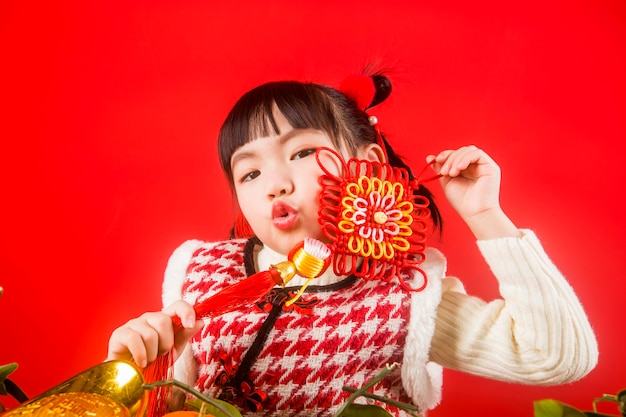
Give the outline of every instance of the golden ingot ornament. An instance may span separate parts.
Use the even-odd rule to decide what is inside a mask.
[[[58,385],[45,393],[5,413],[1,417],[36,416],[56,417],[57,416],[72,417],[76,416],[129,417],[141,416],[147,405],[147,393],[144,388],[144,380],[139,368],[129,362],[115,360],[102,363],[91,368]]]

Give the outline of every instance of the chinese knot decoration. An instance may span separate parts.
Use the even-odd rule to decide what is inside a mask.
[[[316,159],[324,173],[319,179],[321,186],[319,220],[324,234],[331,242],[331,249],[334,254],[333,268],[336,275],[353,275],[370,280],[381,280],[387,282],[397,277],[405,290],[420,291],[426,287],[427,277],[418,265],[424,262],[428,227],[430,223],[429,201],[424,197],[413,192],[419,187],[420,178],[410,179],[407,170],[383,163],[351,158],[346,163],[336,151],[326,148],[317,150]],[[421,284],[415,289],[404,281],[401,271],[413,270],[422,275]],[[337,175],[329,170],[333,166],[342,173]]]

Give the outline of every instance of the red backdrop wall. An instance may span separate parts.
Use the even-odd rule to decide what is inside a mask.
[[[13,378],[32,397],[104,359],[109,332],[133,316],[160,307],[160,280],[169,253],[188,238],[219,239],[226,235],[231,219],[229,193],[219,171],[215,150],[216,133],[228,109],[243,92],[264,81],[291,78],[335,84],[368,62],[377,61],[394,68],[395,93],[377,116],[399,151],[420,168],[427,153],[471,143],[485,148],[503,167],[502,204],[520,227],[532,227],[577,291],[596,330],[601,350],[599,366],[585,379],[566,386],[541,388],[499,383],[446,370],[443,401],[433,416],[470,414],[532,416],[532,401],[552,397],[589,410],[594,398],[626,388],[626,367],[621,322],[624,317],[625,269],[623,200],[625,143],[626,5],[622,0],[516,1],[348,1],[297,5],[288,1],[203,2],[42,2],[5,0],[0,5],[0,125],[1,147],[0,284],[5,290],[0,302],[0,363],[19,362]],[[481,259],[470,234],[439,197],[447,222],[440,246],[448,255],[450,272],[461,277],[470,292],[492,299],[498,288]]]

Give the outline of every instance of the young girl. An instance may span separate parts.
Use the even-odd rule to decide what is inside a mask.
[[[288,253],[300,242],[310,237],[329,242],[319,220],[322,169],[316,151],[327,147],[347,159],[354,157],[374,163],[386,163],[409,170],[377,130],[376,120],[370,120],[365,110],[387,98],[391,85],[386,77],[377,74],[370,81],[375,88],[373,102],[364,102],[362,94],[310,83],[272,82],[248,91],[233,107],[219,134],[219,151],[222,167],[233,189],[240,211],[232,239],[220,242],[187,241],[173,253],[166,270],[163,291],[164,311],[145,313],[115,330],[110,337],[108,359],[131,359],[143,367],[174,347],[176,354],[175,377],[214,397],[224,398],[252,415],[301,416],[331,416],[349,395],[342,386],[360,387],[392,362],[401,364],[369,392],[416,405],[422,413],[435,407],[441,399],[442,366],[509,382],[544,385],[566,383],[583,377],[596,366],[598,351],[594,333],[575,293],[545,253],[533,231],[518,229],[499,206],[500,169],[484,151],[472,145],[426,157],[439,177],[445,196],[473,232],[483,255],[499,283],[502,298],[488,302],[466,294],[459,279],[445,276],[446,260],[437,249],[427,248],[418,269],[405,269],[396,280],[361,279],[353,274],[337,275],[332,267],[309,286],[300,302],[285,308],[286,293],[279,288],[259,303],[206,320],[197,318],[192,307],[225,287],[285,260]],[[420,185],[416,197],[428,200],[433,226],[440,225],[439,213],[427,189]],[[184,328],[175,334],[171,319],[178,315]],[[341,175],[341,164],[325,168]],[[294,278],[289,285],[300,286],[305,279]],[[401,415],[396,408],[388,407],[390,412]]]

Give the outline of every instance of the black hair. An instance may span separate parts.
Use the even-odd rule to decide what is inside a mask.
[[[373,143],[378,143],[377,133],[364,109],[360,109],[354,101],[336,89],[328,86],[314,83],[294,81],[274,81],[259,86],[245,93],[236,103],[227,116],[220,130],[218,140],[218,152],[222,168],[232,188],[233,176],[231,166],[231,157],[238,148],[257,138],[274,134],[280,134],[275,118],[276,112],[280,112],[293,129],[314,129],[326,132],[337,149],[346,149],[353,154],[362,146]],[[388,77],[381,74],[371,76],[375,91],[372,101],[365,109],[371,108],[387,99],[391,93],[392,85]],[[433,223],[441,231],[442,219],[431,192],[421,184],[413,193],[428,199]],[[394,150],[385,137],[381,133],[389,165],[407,170],[411,179],[415,178],[411,169]]]
[[[363,144],[376,143],[376,134],[370,125],[366,113],[360,110],[344,95],[333,88],[317,84],[292,81],[279,81],[264,84],[244,94],[229,113],[220,131],[218,141],[218,149],[221,165],[230,183],[232,184],[231,158],[234,152],[240,147],[256,138],[280,133],[275,120],[275,111],[281,112],[293,129],[315,129],[327,133],[335,146],[339,149],[347,146],[349,151],[353,153]]]

